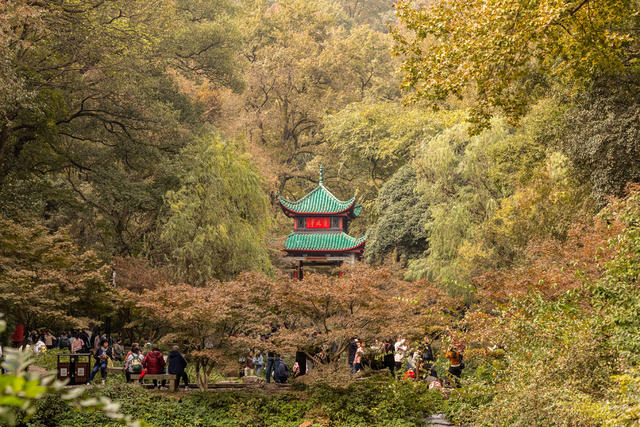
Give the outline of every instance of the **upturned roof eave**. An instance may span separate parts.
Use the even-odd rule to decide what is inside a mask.
[[[313,248],[315,249],[307,248],[282,248],[286,252],[295,252],[299,253],[310,252],[340,252],[359,251],[363,250],[367,240],[368,236],[366,234],[359,238],[355,239],[343,233],[335,233],[338,234],[344,234],[348,237],[353,240],[352,245],[344,248]],[[288,235],[286,239],[300,233],[293,232]],[[286,246],[286,240],[285,243]]]
[[[366,240],[355,246],[350,248],[342,249],[283,249],[284,252],[291,253],[320,252],[324,253],[335,252],[345,253],[343,252],[353,252],[363,250],[366,243]]]
[[[278,200],[281,208],[283,210],[284,214],[290,217],[305,215],[339,215],[348,214],[351,210],[351,215],[353,218],[357,217],[353,211],[356,205],[355,197],[349,201],[350,205],[346,208],[342,210],[334,211],[313,211],[309,212],[299,211],[294,210],[284,205],[280,199]]]
[[[281,196],[277,198],[279,203],[280,203],[281,207],[286,215],[291,216],[287,213],[293,213],[297,215],[310,215],[331,214],[336,215],[345,213],[353,209],[356,205],[356,201],[358,190],[356,190],[353,197],[347,201],[343,201],[339,199],[325,187],[322,181],[319,185],[297,201],[291,201]],[[326,197],[333,200],[337,205],[347,206],[343,209],[330,211],[306,211],[296,210],[295,205],[301,205],[319,191],[321,191],[324,195]]]

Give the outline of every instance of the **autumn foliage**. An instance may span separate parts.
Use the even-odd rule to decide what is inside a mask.
[[[27,329],[39,327],[60,328],[74,328],[85,327],[94,322],[94,317],[110,311],[109,304],[112,291],[108,283],[109,269],[97,256],[94,252],[81,250],[69,240],[67,230],[61,229],[54,233],[42,226],[25,226],[0,216],[0,312],[5,313],[10,324],[23,323]]]
[[[272,279],[257,273],[246,273],[229,282],[210,282],[201,287],[184,284],[176,285],[164,284],[137,294],[122,289],[122,297],[135,305],[137,313],[148,321],[153,322],[161,333],[163,342],[181,344],[194,358],[201,388],[206,388],[206,379],[214,367],[222,368],[230,364],[251,347],[290,356],[297,351],[305,351],[320,367],[325,365],[337,370],[339,360],[344,360],[350,337],[356,336],[371,343],[403,335],[419,337],[426,333],[443,334],[454,312],[450,308],[461,307],[461,302],[449,297],[435,286],[425,281],[410,283],[397,279],[388,269],[375,269],[362,265],[354,265],[342,278],[335,275],[309,274],[301,281],[282,276]],[[268,334],[269,340],[261,339]]]

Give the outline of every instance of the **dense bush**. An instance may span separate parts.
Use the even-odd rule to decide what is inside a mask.
[[[601,242],[602,246],[585,248],[584,254],[579,252],[573,238],[560,248],[542,244],[536,247],[535,257],[546,259],[552,254],[546,266],[538,263],[539,268],[531,271],[526,280],[520,274],[497,276],[502,292],[516,288],[515,284],[529,289],[512,298],[493,318],[493,324],[477,313],[468,316],[475,342],[483,342],[486,348],[472,353],[481,360],[474,372],[469,372],[463,389],[452,394],[445,407],[455,421],[473,424],[506,425],[629,425],[640,422],[637,363],[640,359],[638,332],[640,325],[640,288],[637,281],[640,276],[640,193],[635,188],[625,200],[612,202],[599,216],[591,227],[585,227],[577,238],[587,247]],[[550,254],[544,254],[544,249],[556,249]]]
[[[426,384],[394,381],[376,378],[357,382],[345,388],[336,388],[325,385],[313,385],[305,391],[293,391],[277,394],[229,392],[207,393],[195,392],[177,395],[160,393],[142,389],[136,386],[122,384],[93,389],[93,393],[99,393],[122,403],[121,411],[156,426],[297,426],[306,421],[324,425],[354,426],[359,425],[421,425],[425,417],[438,411],[442,403],[442,395],[438,392],[429,391]],[[57,397],[49,396],[38,402],[38,410],[28,425],[33,427],[60,426],[112,425],[109,419],[97,413],[84,413],[73,411],[64,405]]]

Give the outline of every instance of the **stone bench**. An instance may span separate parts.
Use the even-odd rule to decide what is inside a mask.
[[[164,380],[168,381],[170,391],[175,392],[177,389],[177,380],[175,374],[150,374],[146,373],[142,380],[138,379],[139,374],[131,374],[131,380],[135,383],[139,383],[143,385],[145,380]],[[124,373],[124,367],[111,367],[107,368],[108,372],[113,373]]]
[[[145,380],[161,380],[159,381],[165,380],[169,382],[169,391],[173,392],[177,391],[177,379],[175,374],[151,374],[147,373],[141,380],[132,376],[132,380],[140,382],[140,384],[144,384]]]

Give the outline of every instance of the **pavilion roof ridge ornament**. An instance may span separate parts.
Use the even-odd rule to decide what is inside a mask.
[[[324,185],[323,170],[323,166],[324,165],[320,164],[319,171],[319,185]]]

